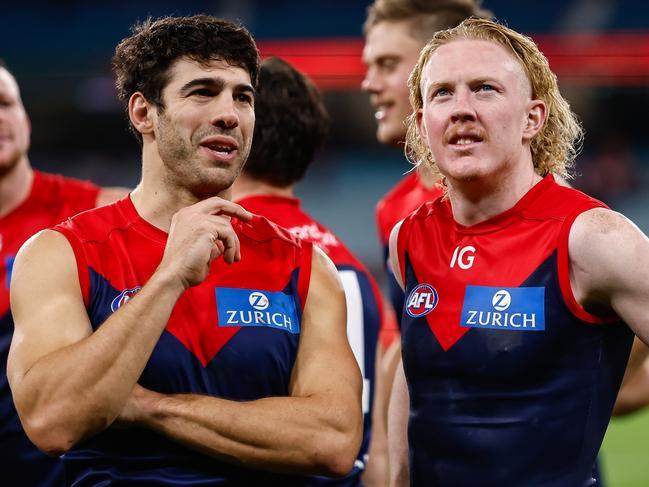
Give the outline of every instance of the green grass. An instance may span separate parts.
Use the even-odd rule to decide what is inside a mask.
[[[603,471],[606,482],[606,487],[649,487],[649,408],[641,412],[625,417],[613,419],[608,429],[602,448]]]

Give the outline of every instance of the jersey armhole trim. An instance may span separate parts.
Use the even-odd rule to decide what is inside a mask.
[[[564,302],[571,313],[579,319],[587,323],[594,324],[607,324],[619,322],[620,318],[616,316],[607,317],[603,318],[592,314],[586,311],[577,301],[573,293],[570,281],[568,240],[571,228],[576,218],[584,212],[597,207],[598,206],[591,206],[586,208],[582,208],[567,217],[564,221],[558,236],[557,249],[557,273],[561,292]]]
[[[411,217],[408,217],[402,221],[397,236],[397,261],[399,268],[397,270],[400,276],[402,285],[405,289],[406,282],[405,267],[405,257],[407,249],[408,233],[411,220],[412,221]]]
[[[78,237],[71,231],[67,228],[59,225],[52,228],[54,230],[62,234],[68,241],[72,248],[77,265],[78,278],[85,306],[88,307],[90,299],[90,283],[88,267],[83,247]]]

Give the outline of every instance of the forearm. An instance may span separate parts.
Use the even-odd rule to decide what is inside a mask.
[[[390,486],[395,487],[404,487],[409,485],[408,442],[409,394],[408,390],[402,362],[399,362],[394,376],[393,386],[390,398],[388,413],[388,443],[390,474]]]
[[[360,407],[345,400],[323,400],[312,397],[272,397],[246,402],[235,402],[207,396],[193,395],[162,395],[150,393],[139,403],[140,414],[134,420],[135,425],[152,429],[186,446],[228,462],[271,471],[333,475],[346,475],[351,469],[359,448],[361,434]]]
[[[165,326],[175,303],[183,289],[161,274],[155,274],[136,296],[107,319],[97,331],[74,343],[42,357],[28,369],[20,380],[20,388],[14,388],[17,405],[29,434],[44,443],[41,447],[54,453],[66,450],[82,438],[106,428],[120,412],[129,396]]]

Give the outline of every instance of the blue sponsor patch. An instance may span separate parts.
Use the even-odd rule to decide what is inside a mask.
[[[406,301],[406,310],[409,316],[416,318],[424,316],[433,310],[437,305],[439,300],[437,291],[430,284],[419,284],[410,292]]]
[[[297,334],[301,331],[294,296],[281,292],[274,292],[235,288],[215,288],[219,322],[219,326],[256,327],[270,327]]]
[[[123,291],[116,297],[112,300],[111,305],[111,310],[114,312],[122,306],[138,292],[141,290],[141,286],[137,286],[137,287],[126,289]]]
[[[545,287],[531,287],[509,288],[468,285],[466,289],[460,324],[463,327],[496,329],[503,330],[545,331],[544,299]]]

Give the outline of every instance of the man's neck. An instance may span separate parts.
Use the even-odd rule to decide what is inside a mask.
[[[294,185],[290,185],[286,187],[278,187],[267,182],[252,178],[243,173],[242,173],[235,182],[232,187],[232,199],[236,202],[248,197],[255,196],[269,196],[294,197]]]
[[[470,226],[483,222],[504,212],[515,206],[522,197],[537,183],[542,179],[531,167],[517,172],[511,172],[496,177],[484,178],[484,180],[464,181],[448,181],[449,188],[448,192],[455,221],[465,226]]]
[[[26,156],[25,156],[7,173],[0,177],[0,217],[4,217],[25,201],[29,195],[31,190],[33,178],[33,171]]]
[[[427,165],[421,165],[416,168],[421,184],[431,191],[440,180],[440,175],[432,171]]]

